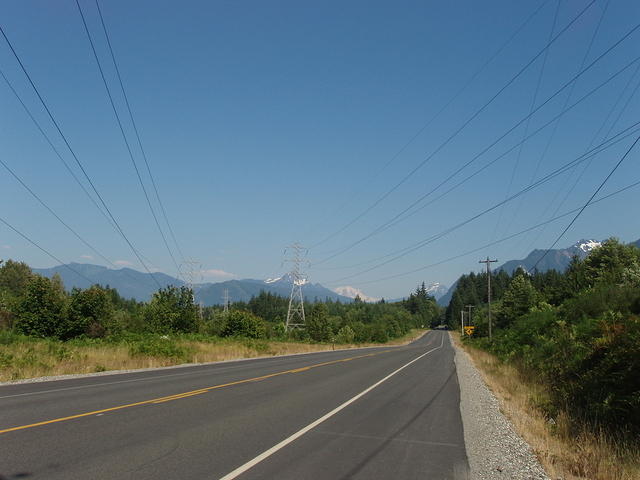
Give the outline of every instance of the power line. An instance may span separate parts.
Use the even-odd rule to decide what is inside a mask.
[[[545,0],[525,19],[499,48],[476,70],[462,87],[418,130],[377,172],[368,182],[369,184],[376,178],[408,148],[439,116],[453,103],[458,99],[495,58],[497,58],[502,52],[517,36],[543,8],[551,0]],[[335,209],[332,215],[342,210],[358,196],[353,194],[352,196]],[[339,234],[342,231],[338,231],[318,242],[309,247],[313,249]]]
[[[551,249],[553,249],[558,242],[575,222],[586,208],[587,208],[594,198],[604,186],[610,178],[627,157],[640,139],[639,135],[605,178],[588,200],[577,213],[571,221],[557,237],[551,245],[536,262],[529,272],[535,271],[538,264],[544,259]]]
[[[508,199],[509,201],[536,186],[564,173],[574,169],[580,164],[588,160],[590,161],[598,154],[622,141],[635,133],[634,128],[640,125],[639,121],[622,130],[612,137],[604,140],[597,146],[585,152],[574,160],[554,171]],[[422,207],[423,208],[440,199],[489,167],[519,146],[516,144],[491,161],[432,200]],[[353,265],[345,267],[336,267],[334,268],[346,269],[355,268],[385,259],[401,253],[407,252],[416,246],[416,244],[409,246],[382,256]],[[538,131],[550,124],[555,120],[555,118],[550,120],[547,124],[542,126]],[[412,215],[418,212],[415,210]],[[536,132],[530,135],[534,135],[538,132]],[[555,210],[554,215],[558,212]]]
[[[632,65],[638,61],[640,57],[638,57],[615,73],[606,80],[588,92],[579,99],[519,142],[515,144],[471,174],[466,177],[428,202],[401,218],[397,215],[394,220],[384,224],[366,236],[357,241],[354,246],[378,233],[380,233],[409,218],[430,205],[441,199],[485,170],[506,156],[517,148],[523,143],[535,136],[562,116],[582,102],[608,83],[621,74]],[[335,267],[332,269],[346,269],[359,267],[391,256],[406,249],[403,249],[398,252],[388,254],[354,265],[343,267]],[[602,143],[593,149],[584,153],[585,159],[592,159],[596,154],[590,154],[607,143],[606,137]],[[638,122],[617,133],[609,141],[613,140],[631,129],[640,122]],[[433,192],[447,181],[455,175],[452,175],[428,193],[425,197]],[[589,145],[588,149],[593,145],[593,141]],[[328,258],[318,263],[318,264],[328,260]],[[479,155],[478,155],[471,160],[475,160]],[[579,164],[576,163],[571,169]],[[555,214],[560,209],[556,209]]]
[[[563,34],[596,2],[593,0],[556,35],[531,59],[486,102],[477,110],[470,117],[430,154],[424,159],[397,183],[387,191],[372,204],[336,232],[330,234],[330,237],[337,235],[348,228],[372,210],[411,177],[447,145],[490,105],[497,98],[525,71]],[[319,243],[325,243],[324,239]]]
[[[108,207],[89,176],[66,137],[63,133],[58,123],[43,98],[9,39],[0,25],[0,32],[4,38],[41,103],[62,139],[88,182],[104,208],[115,225],[118,231],[147,272],[149,273],[159,288],[161,288],[161,285],[142,259],[140,255],[128,238],[120,226]]]
[[[380,263],[369,268],[351,275],[335,280],[337,282],[349,279],[363,274],[383,266],[409,254],[445,236],[475,220],[498,208],[503,204],[513,200],[564,172],[582,162],[586,161],[590,155],[596,155],[616,144],[623,139],[636,133],[638,129],[630,133],[613,142],[614,137],[610,140],[602,143],[590,151],[569,162],[555,170],[506,199],[455,225],[439,233],[426,238],[397,252],[397,255],[389,260]],[[640,125],[640,120],[617,135],[618,136],[625,132]],[[611,144],[607,146],[603,146],[607,143]],[[596,151],[601,147],[603,147],[600,151]]]
[[[551,201],[544,210],[542,214],[539,218],[544,218],[553,205],[557,205],[551,215],[555,215],[564,205],[590,166],[592,159],[585,165],[569,189],[566,191],[564,196],[560,202],[557,202],[558,197],[565,188],[571,177],[567,176],[562,186],[555,193]],[[640,64],[629,79],[629,80],[612,106],[604,120],[599,128],[592,138],[588,148],[592,145],[609,120],[621,100],[626,92],[636,74],[640,71]],[[613,129],[617,124],[621,116],[628,106],[631,100],[638,90],[640,83],[638,83],[620,111],[618,115],[604,136],[603,140],[607,139]],[[536,244],[545,229],[541,229],[533,240],[530,245]]]
[[[94,284],[95,282],[73,268],[69,265],[64,262],[44,248],[9,223],[4,219],[0,216],[0,222],[1,222],[16,233],[50,257],[69,270],[88,281],[90,285]]]
[[[595,28],[583,57],[578,71],[582,69],[590,53],[610,3],[610,0],[607,0]],[[545,159],[558,128],[560,120],[558,120],[551,133],[540,156],[537,161],[536,166],[531,177],[530,182],[534,180],[538,173],[541,163]],[[539,218],[543,218],[549,209],[555,202],[559,194],[564,188],[570,177],[569,175],[561,188],[556,191],[552,201]],[[522,198],[517,206],[505,231],[509,231],[514,221],[522,207]],[[569,102],[573,95],[577,82],[572,85],[566,97],[562,108],[564,109]],[[613,107],[602,126],[594,136],[588,148],[592,145],[601,129],[606,123],[613,109]],[[561,210],[564,201],[555,208],[554,214]],[[538,231],[538,235],[541,235],[544,229]],[[586,164],[585,169],[587,169],[589,164]]]
[[[95,46],[86,22],[82,9],[78,0],[75,1],[82,20],[83,25],[95,59],[112,108],[128,153],[136,174],[138,180],[143,192],[153,218],[167,250],[176,268],[176,272],[179,274],[179,267],[166,239],[154,210],[134,157],[123,126],[106,79],[104,73],[102,66],[96,51]]]
[[[111,260],[104,255],[85,239],[74,229],[68,224],[51,208],[11,169],[4,161],[0,159],[0,163],[21,185],[25,189],[52,215],[68,230],[79,240],[99,257],[115,268],[118,267]],[[138,280],[125,271],[124,273],[134,280]]]
[[[580,207],[569,211],[515,233],[483,245],[434,263],[423,266],[407,271],[396,274],[383,277],[377,279],[359,282],[355,285],[363,285],[381,282],[397,278],[415,273],[447,263],[476,253],[489,247],[499,244],[530,232],[579,211]],[[591,202],[589,207],[595,204],[608,199],[634,187],[640,186],[640,180],[633,183]],[[332,284],[337,282],[328,282]]]
[[[151,170],[146,152],[143,146],[139,132],[122,79],[119,68],[102,13],[98,0],[95,1],[107,43],[123,95],[125,102],[137,141],[139,147],[150,179],[159,205],[164,219],[177,250],[183,262],[185,257],[180,247],[168,218],[164,205],[162,201],[153,175]]]
[[[111,220],[82,183],[53,143],[47,134],[26,105],[9,80],[3,71],[0,69],[0,74],[7,85],[37,128],[53,151],[57,157],[62,163],[67,171],[73,178],[93,204],[114,229],[117,229]]]
[[[315,263],[321,264],[342,254],[376,234],[387,229],[388,227],[407,219],[423,207],[420,207],[413,212],[401,218],[413,208],[436,191],[450,180],[456,176],[497,144],[538,111],[602,59],[631,35],[640,27],[639,23],[607,49],[585,68],[577,74],[526,116],[510,128],[477,154],[429,191],[424,194],[389,220],[366,235],[333,254]],[[640,56],[634,59],[607,79],[589,92],[578,101],[555,117],[552,121],[558,118],[579,103],[626,70],[640,59]],[[538,129],[535,133],[539,132],[542,129]],[[545,126],[551,123],[549,121]]]
[[[530,106],[529,111],[530,115],[535,106],[542,82],[548,57],[549,49],[547,49],[543,57],[542,64],[538,77],[532,100]],[[510,178],[505,197],[508,197],[511,192],[516,173],[519,167],[523,149],[524,143],[521,143],[517,153],[516,160],[513,167]],[[562,1],[563,0],[558,0],[557,3],[551,29],[549,33],[549,39],[551,39],[556,26],[558,15]],[[501,222],[504,211],[504,205],[499,212],[497,222],[494,231],[494,235],[495,235]],[[523,134],[523,138],[527,136],[530,126],[531,116],[529,116],[525,124]]]

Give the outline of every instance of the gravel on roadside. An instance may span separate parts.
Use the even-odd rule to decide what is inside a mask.
[[[467,353],[454,343],[455,349],[455,361],[461,397],[460,407],[464,430],[464,435],[470,470],[470,480],[491,480],[495,479],[524,480],[548,480],[549,478],[540,464],[529,445],[517,434],[512,424],[500,411],[500,403],[486,385]]]

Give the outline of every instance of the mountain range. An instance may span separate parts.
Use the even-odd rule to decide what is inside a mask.
[[[574,255],[577,255],[580,259],[584,258],[594,249],[600,246],[601,242],[594,240],[588,240],[582,239],[567,248],[559,249],[551,249],[547,255],[536,265],[536,263],[544,254],[546,250],[535,249],[523,259],[517,260],[510,260],[504,263],[495,269],[496,271],[503,270],[510,274],[520,267],[527,271],[531,269],[535,266],[538,271],[543,272],[553,269],[561,272],[565,271]],[[440,306],[447,306],[449,303],[457,285],[457,280],[449,289],[446,294],[437,299]],[[630,244],[640,248],[640,239]]]
[[[50,278],[56,273],[60,275],[66,288],[86,288],[94,284],[98,284],[115,288],[124,298],[133,298],[139,301],[148,301],[158,288],[158,284],[163,288],[170,285],[179,286],[186,285],[183,281],[160,272],[151,275],[130,268],[112,269],[92,264],[70,263],[71,264],[41,269],[33,268],[34,272]],[[287,297],[291,294],[292,278],[288,274],[281,277],[263,280],[252,279],[232,280],[215,283],[205,283],[194,285],[195,300],[207,306],[222,304],[225,289],[227,290],[231,301],[248,301],[263,291]],[[567,248],[551,250],[536,267],[540,272],[552,269],[564,271],[575,254],[582,259],[601,243],[595,240],[581,240]],[[328,299],[350,302],[357,296],[368,302],[375,302],[379,299],[365,295],[360,289],[349,286],[344,286],[331,290],[318,283],[304,282],[303,292],[306,299],[311,300],[317,299],[322,300]],[[534,266],[546,250],[535,249],[523,259],[507,261],[495,269],[511,273],[519,267],[528,270]],[[456,286],[457,280],[449,289],[438,282],[427,285],[427,292],[436,298],[439,304],[445,306],[449,303]],[[640,240],[630,243],[640,248]]]
[[[42,269],[34,268],[34,272],[50,278],[56,273],[60,275],[66,288],[71,289],[75,287],[86,288],[94,284],[115,288],[124,298],[133,298],[139,301],[148,301],[158,288],[158,283],[163,289],[169,285],[182,286],[186,284],[181,280],[159,272],[152,275],[128,268],[114,270],[106,267],[89,264],[71,263],[67,266],[61,265],[55,267]],[[216,283],[206,283],[194,285],[195,300],[207,306],[223,304],[224,290],[228,290],[229,297],[232,302],[243,301],[248,301],[253,297],[264,291],[286,297],[290,295],[293,280],[289,274],[275,279],[259,280],[254,279],[232,280]],[[303,293],[306,299],[312,300],[316,298],[323,300],[328,299],[346,302],[352,302],[353,298],[339,294],[317,283],[310,283],[304,282]]]

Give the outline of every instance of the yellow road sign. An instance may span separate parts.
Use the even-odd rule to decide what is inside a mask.
[[[473,334],[475,327],[476,326],[465,326],[464,329],[466,334],[470,336]]]

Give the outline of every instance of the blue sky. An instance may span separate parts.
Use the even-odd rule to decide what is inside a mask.
[[[634,140],[630,136],[595,157],[563,204],[558,205],[587,163],[409,255],[357,276],[371,261],[438,233],[488,208],[538,178],[578,156],[639,119],[638,61],[562,117],[552,138],[554,123],[481,173],[401,223],[327,261],[323,260],[375,230],[440,182],[530,113],[534,94],[537,107],[588,64],[634,27],[640,15],[639,2],[597,0],[554,44],[443,149],[369,213],[327,241],[316,245],[358,216],[429,155],[546,45],[555,19],[557,34],[590,3],[586,0],[531,2],[496,1],[424,2],[327,2],[113,1],[100,3],[144,146],[169,219],[184,254],[201,262],[204,281],[271,277],[283,273],[283,247],[296,241],[311,247],[309,279],[329,286],[354,285],[372,296],[400,297],[423,281],[449,284],[487,255],[503,260],[523,257],[533,248],[547,248],[572,217],[567,217],[545,228],[420,272],[378,281],[470,250],[550,218],[557,207],[560,213],[582,206]],[[151,268],[175,275],[175,269],[153,221],[121,137],[74,1],[12,1],[0,3],[0,23],[111,211]],[[0,78],[0,154],[4,162],[72,227],[115,264],[143,269],[131,251],[69,175],[8,88]],[[0,216],[64,261],[106,264],[53,218],[4,169],[0,167]],[[567,246],[581,238],[638,239],[638,186],[587,209],[558,245]],[[531,118],[527,132],[532,132],[640,55],[640,31],[635,32]],[[66,159],[80,174],[3,39],[0,43],[0,67]],[[93,1],[80,1],[131,143],[136,144]],[[21,259],[38,268],[58,263],[0,224],[0,257]],[[441,109],[539,6],[539,12],[448,108],[383,169],[434,114]],[[639,151],[634,149],[602,190],[603,195],[640,180]],[[479,168],[523,140],[526,121],[474,163]],[[152,192],[138,149],[134,149],[145,183]],[[585,55],[597,27],[591,50]]]

